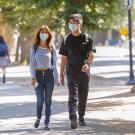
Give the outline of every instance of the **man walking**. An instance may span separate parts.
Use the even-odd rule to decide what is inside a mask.
[[[78,100],[78,105],[79,125],[82,126],[86,126],[86,123],[84,118],[86,107],[87,98],[88,94],[89,86],[89,76],[90,64],[92,64],[93,58],[93,51],[94,53],[93,45],[93,41],[89,35],[81,31],[83,20],[82,16],[79,14],[72,14],[69,19],[69,28],[71,32],[66,36],[65,36],[60,48],[59,52],[62,56],[61,60],[60,75],[61,82],[64,86],[64,72],[66,68],[67,79],[69,94],[68,106],[69,110],[69,118],[71,121],[71,128],[73,129],[77,128],[78,125],[77,120],[77,113],[76,115],[77,107],[77,102]]]

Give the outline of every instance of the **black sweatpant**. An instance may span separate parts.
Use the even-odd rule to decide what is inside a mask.
[[[78,109],[79,119],[80,119],[84,118],[86,107],[87,98],[88,94],[89,86],[89,73],[82,72],[76,75],[71,74],[73,73],[67,72],[67,80],[68,84],[69,96],[68,103],[69,115],[69,119],[72,120],[77,119],[77,113],[76,115],[77,107],[77,100],[78,102]]]

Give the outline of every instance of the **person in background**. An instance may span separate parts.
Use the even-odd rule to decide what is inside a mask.
[[[3,74],[2,78],[2,82],[5,83],[6,81],[6,68],[10,62],[10,56],[8,46],[4,39],[2,35],[0,35],[0,67],[2,70],[2,76]]]
[[[76,112],[77,110],[77,100],[78,102],[79,125],[82,126],[86,126],[86,123],[84,118],[86,107],[87,98],[88,94],[89,86],[89,75],[90,65],[92,64],[93,58],[93,52],[95,51],[93,48],[93,41],[91,37],[88,34],[81,31],[83,20],[82,16],[79,14],[72,14],[69,19],[69,28],[71,32],[72,33],[70,33],[64,37],[64,39],[61,45],[59,53],[62,55],[61,61],[60,74],[60,79],[62,84],[64,84],[64,72],[66,67],[67,82],[68,84],[69,98],[68,99],[69,117],[69,118],[71,121],[71,127],[72,129],[76,129],[78,125]]]
[[[135,91],[135,85],[133,85],[131,89],[131,92],[134,93]]]
[[[55,84],[60,85],[59,78],[58,80],[57,63],[57,57],[55,48],[51,43],[52,38],[52,34],[48,26],[44,25],[39,29],[39,30],[37,33],[35,43],[30,50],[30,69],[32,81],[31,82],[32,86],[34,86],[37,99],[36,106],[37,118],[34,124],[35,128],[38,128],[42,116],[42,112],[44,101],[45,103],[45,112],[44,129],[49,130],[49,127],[48,127],[50,119],[51,114],[52,96],[53,91],[54,87],[54,83],[57,83]]]

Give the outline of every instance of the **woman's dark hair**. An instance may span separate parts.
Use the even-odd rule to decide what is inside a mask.
[[[47,42],[47,44],[48,48],[49,48],[51,40],[52,40],[52,34],[49,28],[47,27],[49,26],[43,25],[39,30],[37,33],[35,41],[34,46],[37,46],[37,48],[40,44],[40,40],[41,42],[40,37],[40,32],[44,29],[46,29],[48,34],[49,34],[49,36],[46,42]]]
[[[0,35],[0,43],[6,43],[2,35]]]

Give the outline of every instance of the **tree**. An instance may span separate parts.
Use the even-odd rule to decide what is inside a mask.
[[[1,6],[3,17],[4,15],[4,20],[9,23],[12,27],[17,29],[20,32],[22,53],[26,52],[24,48],[24,44],[33,31],[34,31],[38,28],[43,24],[47,24],[50,28],[60,33],[62,32],[63,28],[67,28],[67,24],[68,20],[70,14],[75,13],[79,13],[83,15],[84,19],[84,29],[88,31],[93,31],[97,29],[105,29],[110,27],[117,23],[120,17],[123,13],[124,9],[124,1],[118,0],[112,0],[114,1],[106,0],[37,0],[5,0],[1,0],[0,3],[0,8]],[[25,53],[24,56],[26,56]]]
[[[112,0],[114,1],[106,0],[37,0],[39,1],[33,0],[6,0],[1,0],[0,3],[3,13],[7,22],[9,22],[12,26],[16,27],[19,31],[26,34],[30,32],[30,33],[35,29],[44,23],[46,23],[52,28],[58,31],[61,26],[64,26],[65,22],[67,22],[69,15],[73,13],[80,13],[83,15],[84,19],[84,27],[87,28],[93,29],[102,28],[107,28],[114,22],[116,23],[118,19],[115,18],[118,17],[123,13],[124,9],[124,2],[120,0]]]
[[[87,29],[93,30],[100,29],[104,29],[108,28],[117,23],[118,23],[123,14],[125,14],[125,5],[124,1],[118,0],[112,0],[114,1],[106,0],[59,0],[58,2],[61,8],[57,10],[57,17],[60,17],[61,19],[61,23],[66,24],[70,15],[71,14],[75,13],[79,13],[83,15],[84,19],[84,28]],[[49,1],[48,5],[47,2],[48,0],[41,0],[45,2],[46,4],[46,8],[47,8],[54,11],[55,7],[54,5],[57,4],[53,2],[56,0],[49,0]],[[61,4],[62,3],[64,4]],[[118,18],[120,19],[117,19]]]

